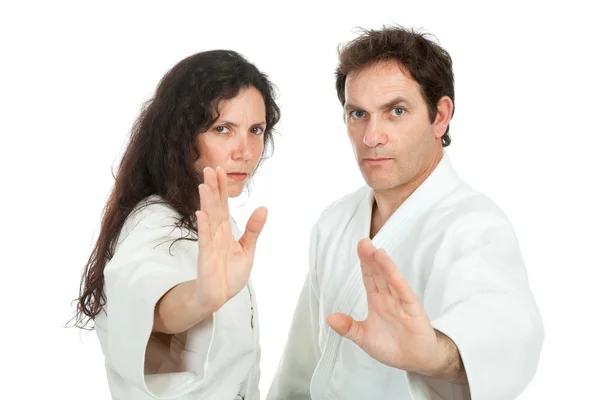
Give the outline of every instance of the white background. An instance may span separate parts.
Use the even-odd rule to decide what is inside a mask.
[[[102,208],[112,184],[111,168],[117,165],[133,120],[165,71],[181,59],[200,50],[229,47],[247,56],[277,84],[283,117],[277,129],[275,152],[255,178],[250,196],[244,194],[233,211],[243,226],[251,210],[262,204],[271,212],[259,244],[253,276],[259,302],[263,353],[261,391],[265,396],[283,348],[297,296],[306,272],[309,231],[323,207],[363,183],[346,136],[334,87],[337,45],[354,37],[353,27],[379,28],[382,24],[397,23],[434,33],[454,59],[456,82],[456,114],[450,125],[453,143],[447,150],[461,177],[493,198],[509,215],[519,236],[533,290],[541,310],[547,334],[537,374],[521,399],[584,399],[597,397],[600,349],[598,326],[599,214],[598,176],[600,64],[597,60],[600,35],[591,2],[546,2],[369,1],[357,2],[200,2],[96,2],[3,2],[0,8],[0,159],[2,215],[0,265],[1,398],[109,399],[103,360],[94,332],[80,336],[76,329],[63,327],[73,314],[71,302],[77,295],[80,275],[97,234]]]

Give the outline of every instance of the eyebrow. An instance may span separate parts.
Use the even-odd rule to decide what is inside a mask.
[[[411,104],[409,101],[404,98],[400,96],[398,96],[379,107],[379,110],[380,109],[384,110],[392,107],[392,106],[405,104],[410,106]],[[350,103],[346,103],[344,107],[345,110],[353,109],[354,110],[362,110],[362,108],[356,105]]]
[[[404,98],[400,96],[398,96],[380,107],[382,109],[387,109],[392,107],[392,106],[404,104],[406,105],[410,105],[410,102]]]
[[[215,121],[214,125],[228,125],[238,129],[239,125],[233,122],[225,120],[218,120],[216,121]],[[263,122],[259,122],[252,124],[252,126],[265,125],[266,125],[266,122],[262,121]]]

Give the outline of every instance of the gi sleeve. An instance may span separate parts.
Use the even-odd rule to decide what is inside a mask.
[[[108,361],[121,378],[132,384],[141,391],[158,399],[164,399],[181,396],[193,390],[201,384],[208,366],[210,348],[214,338],[214,315],[201,322],[202,326],[193,327],[197,335],[203,335],[207,344],[205,354],[198,355],[203,362],[197,363],[184,363],[181,372],[145,374],[145,360],[154,321],[154,313],[157,302],[168,290],[183,282],[196,279],[197,252],[193,252],[196,246],[175,241],[183,236],[183,230],[174,226],[176,218],[164,210],[166,205],[150,205],[135,214],[127,224],[133,228],[126,230],[125,238],[120,238],[114,256],[107,265],[104,272],[107,313]]]
[[[452,393],[453,398],[470,398],[474,400],[513,400],[528,386],[536,371],[545,334],[541,317],[528,283],[528,277],[517,239],[512,227],[506,218],[488,213],[474,213],[452,225],[444,238],[436,255],[432,272],[424,294],[424,306],[434,328],[451,338],[457,346],[463,361],[468,379],[468,386],[439,381],[409,372],[409,384],[415,399],[428,398],[435,398],[434,393]]]

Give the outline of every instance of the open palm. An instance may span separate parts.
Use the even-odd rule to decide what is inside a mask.
[[[367,293],[368,315],[365,321],[357,321],[348,315],[337,313],[328,316],[328,323],[337,333],[352,340],[373,358],[389,366],[411,371],[425,372],[437,364],[437,338],[429,319],[420,302],[392,260],[383,249],[377,250],[369,239],[362,239],[358,246],[358,253],[360,260],[364,285]]]
[[[253,264],[257,240],[260,233],[266,221],[267,212],[264,207],[256,209],[248,220],[245,231],[238,242],[233,235],[230,221],[228,201],[227,175],[222,168],[217,167],[216,171],[211,168],[204,169],[204,183],[199,186],[200,202],[200,211],[196,212],[198,228],[198,256],[196,292],[200,308],[216,311],[230,299],[240,292],[248,281]]]

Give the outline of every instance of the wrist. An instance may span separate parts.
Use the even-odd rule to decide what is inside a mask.
[[[192,322],[192,326],[208,317],[218,310],[220,307],[215,304],[215,302],[208,301],[203,294],[199,292],[195,281],[192,281],[187,289],[183,299],[183,305],[182,309]]]
[[[443,374],[443,372],[448,366],[448,361],[450,358],[449,346],[446,342],[448,338],[436,330],[434,330],[436,341],[430,356],[428,362],[424,363],[423,368],[419,371],[415,371],[422,375],[434,378]]]
[[[426,372],[420,374],[434,378],[456,383],[468,383],[467,378],[461,356],[455,343],[447,336],[441,332],[434,330],[437,344],[435,354]]]
[[[160,332],[171,334],[175,334],[183,332],[200,322],[207,317],[212,314],[211,308],[201,302],[196,293],[196,280],[179,283],[165,294],[159,301],[155,309],[154,320],[154,330]]]

